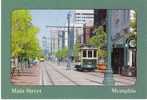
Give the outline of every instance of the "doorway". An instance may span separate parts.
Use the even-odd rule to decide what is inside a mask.
[[[121,74],[122,67],[124,66],[124,48],[113,48],[112,57],[112,69],[114,74]]]

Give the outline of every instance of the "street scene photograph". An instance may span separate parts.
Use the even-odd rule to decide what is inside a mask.
[[[132,86],[136,84],[137,78],[137,25],[137,14],[135,10],[129,9],[61,9],[38,9],[34,10],[28,9],[20,9],[11,11],[11,36],[10,38],[11,42],[10,73],[10,82],[14,85],[35,85],[58,86],[68,85],[81,86],[85,85],[88,86],[93,85],[100,86]]]

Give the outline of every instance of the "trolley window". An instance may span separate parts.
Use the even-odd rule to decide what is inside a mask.
[[[86,50],[83,50],[83,57],[86,57]]]
[[[92,50],[88,51],[88,57],[92,57],[92,51],[90,51]]]
[[[96,50],[94,50],[94,57],[96,57]]]

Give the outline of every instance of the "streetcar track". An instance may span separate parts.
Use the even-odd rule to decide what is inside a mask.
[[[47,67],[44,62],[44,68],[46,69],[44,69],[47,74],[48,78],[52,85],[56,85],[55,84],[53,80],[46,67]]]
[[[65,78],[72,82],[73,84],[78,85],[80,85],[78,83],[74,81],[70,78],[58,70],[56,68],[52,67],[54,70]],[[52,66],[53,66],[53,65],[52,64]]]
[[[42,77],[41,84],[44,85],[43,73],[42,68],[41,71]]]
[[[79,86],[81,85],[79,84],[75,81],[73,80],[65,74],[58,70],[60,69],[56,68],[55,68],[53,64],[48,62],[44,63],[46,64],[45,68],[46,66],[45,70],[49,69],[47,67],[48,65],[53,67],[51,67],[51,68],[60,75],[71,82],[76,85],[80,85]],[[92,76],[95,76],[100,78],[104,78],[104,76],[103,75],[99,75],[96,73],[82,73],[84,74],[88,74]],[[122,78],[122,79],[130,81],[128,80],[132,80],[130,79]],[[128,82],[123,82],[123,84],[128,84]],[[114,80],[117,82],[121,82],[123,81]],[[48,76],[50,76],[52,75],[49,75],[48,70],[47,72]],[[49,77],[50,79],[51,81],[52,79],[53,78]],[[53,81],[53,83],[54,83],[54,82]]]
[[[46,67],[48,66],[45,66],[45,69],[47,73],[49,79],[52,85],[56,85],[55,84],[53,80]]]

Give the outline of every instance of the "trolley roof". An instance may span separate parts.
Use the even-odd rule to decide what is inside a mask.
[[[96,50],[98,49],[94,46],[86,44],[84,44],[80,46],[81,48],[80,47],[81,50],[86,49],[87,49],[90,50],[88,49],[92,50]]]

